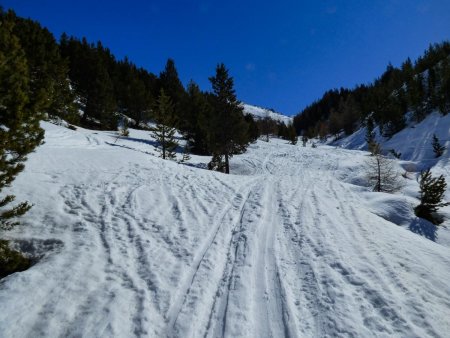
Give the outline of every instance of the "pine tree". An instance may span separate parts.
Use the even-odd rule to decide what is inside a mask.
[[[20,46],[18,38],[12,34],[13,22],[7,18],[3,17],[0,23],[0,192],[6,187],[10,185],[15,178],[24,168],[24,163],[27,154],[33,151],[36,146],[40,144],[43,138],[43,131],[39,125],[39,120],[42,116],[33,110],[34,105],[30,105],[28,96],[29,92],[29,78],[27,65],[24,53]],[[15,197],[11,194],[0,198],[0,229],[9,229],[17,223],[11,220],[26,213],[32,207],[24,201],[11,209],[6,209],[7,205],[14,201]]]
[[[160,88],[164,89],[165,93],[171,98],[173,105],[174,115],[178,120],[179,128],[184,131],[185,125],[185,119],[183,115],[184,113],[182,105],[186,97],[186,93],[182,83],[179,78],[177,70],[175,66],[174,60],[169,58],[167,61],[164,71],[160,73]]]
[[[439,140],[435,134],[433,134],[432,145],[434,153],[436,158],[440,157],[444,152],[446,149],[446,147],[442,145],[441,145]]]
[[[450,203],[446,202],[442,202],[443,200],[447,184],[446,185],[445,179],[442,174],[436,178],[431,175],[430,169],[421,172],[420,179],[420,204],[414,209],[417,216],[426,219],[435,224],[442,222],[435,214],[439,208],[450,205]]]
[[[241,153],[245,151],[248,144],[248,126],[244,120],[243,109],[236,97],[233,85],[233,78],[229,76],[228,71],[223,64],[219,64],[216,69],[216,75],[209,79],[212,84],[214,96],[212,98],[212,102],[213,110],[209,140],[210,140],[210,148],[215,155],[224,158],[224,172],[229,174],[229,158],[235,154]]]
[[[175,159],[176,157],[175,149],[177,148],[178,144],[174,137],[176,130],[174,127],[174,109],[170,97],[165,94],[164,89],[161,89],[159,98],[158,98],[156,110],[156,119],[157,123],[152,131],[152,135],[156,140],[158,144],[157,148],[161,155],[159,156],[165,159]]]

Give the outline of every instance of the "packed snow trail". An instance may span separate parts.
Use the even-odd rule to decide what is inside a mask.
[[[395,225],[370,212],[362,195],[365,189],[347,183],[349,177],[358,174],[365,153],[322,147],[315,149],[289,145],[282,141],[261,142],[251,145],[247,153],[232,159],[232,176],[198,169],[207,159],[193,156],[190,166],[162,160],[154,156],[146,133],[132,130],[131,138],[114,144],[113,134],[83,130],[74,131],[46,124],[46,144],[30,157],[26,170],[18,179],[14,188],[19,200],[27,199],[37,204],[24,219],[25,224],[6,235],[38,261],[31,269],[8,277],[0,282],[0,337],[332,337],[396,336],[403,337],[446,337],[450,331],[450,249]]]

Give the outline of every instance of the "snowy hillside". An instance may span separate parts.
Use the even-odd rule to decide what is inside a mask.
[[[446,337],[450,331],[450,250],[447,223],[438,229],[415,218],[410,205],[418,202],[408,191],[417,191],[416,180],[408,180],[405,192],[394,195],[372,192],[361,184],[367,152],[324,146],[316,148],[289,145],[286,141],[257,142],[244,154],[231,158],[231,176],[203,170],[208,158],[193,156],[188,166],[156,158],[148,132],[132,130],[129,138],[116,140],[115,134],[79,129],[75,131],[45,123],[46,143],[30,156],[26,169],[13,184],[18,200],[29,200],[36,205],[23,219],[24,224],[7,233],[7,237],[35,259],[36,264],[28,270],[8,276],[0,282],[0,337],[238,337]]]
[[[380,136],[377,127],[377,140],[381,145],[385,152],[392,149],[401,154],[401,163],[403,167],[412,169],[417,172],[428,168],[432,168],[432,172],[437,175],[443,174],[450,184],[450,115],[443,116],[436,112],[426,117],[421,123],[410,123],[410,125],[389,139],[384,138]],[[353,134],[332,144],[349,149],[367,149],[367,145],[365,139],[366,129],[362,128]],[[442,145],[447,148],[441,157],[435,158],[432,146],[433,135],[436,135]]]
[[[247,104],[243,104],[244,109],[244,113],[246,113],[250,114],[256,118],[254,119],[262,119],[266,117],[270,117],[272,119],[276,121],[283,122],[287,125],[288,125],[293,122],[293,118],[273,111],[271,110]]]

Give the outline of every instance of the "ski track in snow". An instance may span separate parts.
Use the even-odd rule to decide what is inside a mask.
[[[349,175],[340,164],[354,161],[355,153],[344,149],[294,147],[281,141],[259,142],[251,146],[248,153],[232,158],[232,171],[237,175],[224,175],[161,160],[147,154],[149,144],[120,140],[120,147],[111,146],[112,136],[102,132],[72,131],[46,124],[46,144],[31,156],[25,172],[17,181],[16,194],[22,198],[35,198],[36,205],[25,218],[27,226],[17,228],[8,236],[17,240],[53,243],[55,248],[28,271],[10,276],[0,283],[0,337],[370,337],[374,336],[423,337],[446,337],[450,331],[450,250],[391,223],[369,212],[353,186],[338,179]],[[32,179],[39,181],[34,186],[26,184]]]

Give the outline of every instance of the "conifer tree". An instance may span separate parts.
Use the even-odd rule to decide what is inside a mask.
[[[157,123],[152,131],[152,135],[156,140],[158,144],[157,148],[160,153],[160,157],[164,159],[175,159],[176,155],[175,150],[177,148],[178,144],[174,137],[176,130],[174,127],[175,123],[173,113],[174,115],[174,111],[173,104],[169,96],[165,94],[164,89],[161,89],[159,97],[157,101],[156,114],[156,119]]]
[[[290,142],[290,144],[295,145],[297,144],[298,138],[297,134],[296,133],[295,127],[291,124],[287,127],[288,129],[288,138]]]
[[[16,16],[13,12],[9,11],[7,16],[15,22],[13,32],[17,37],[24,52],[27,60],[28,69],[30,76],[30,81],[29,104],[35,111],[48,113],[50,115],[61,117],[72,123],[76,123],[78,118],[74,101],[75,97],[70,88],[70,83],[68,79],[68,63],[61,56],[59,47],[53,35],[45,28],[38,23],[29,19],[24,19]]]
[[[199,87],[195,82],[191,81],[187,88],[187,94],[186,101],[184,105],[184,131],[185,138],[191,141],[190,145],[192,153],[200,155],[210,155],[208,147],[208,133],[210,126],[211,105],[208,101],[206,94],[201,91]]]
[[[39,125],[39,120],[42,116],[33,110],[34,105],[29,103],[29,78],[28,69],[24,53],[20,46],[18,38],[12,32],[14,22],[3,16],[0,25],[0,192],[12,183],[15,178],[24,168],[24,163],[27,154],[31,152],[41,143],[44,134]],[[32,207],[27,202],[23,202],[9,209],[6,207],[16,198],[12,195],[0,196],[0,229],[9,229],[15,225],[14,219],[26,213]]]
[[[244,117],[245,121],[247,122],[248,128],[248,134],[250,142],[254,142],[259,138],[260,134],[258,126],[255,120],[251,114],[246,114]]]
[[[164,89],[165,93],[171,98],[173,104],[173,108],[175,116],[178,120],[179,128],[184,131],[185,125],[185,119],[183,115],[184,111],[183,110],[182,103],[184,102],[186,94],[182,82],[180,81],[174,60],[169,58],[167,61],[164,71],[160,73],[160,88]]]
[[[241,153],[245,151],[248,144],[248,126],[244,120],[243,109],[236,97],[235,91],[233,87],[233,78],[229,76],[228,71],[223,64],[219,64],[216,69],[216,75],[209,78],[213,88],[213,93],[212,102],[213,110],[209,140],[210,140],[210,147],[213,153],[219,157],[224,157],[224,172],[229,174],[229,158],[235,154]]]
[[[440,208],[449,205],[450,203],[446,202],[442,202],[443,200],[447,184],[446,185],[445,179],[442,174],[438,177],[432,177],[432,176],[429,168],[425,171],[421,172],[420,179],[420,204],[414,209],[417,216],[426,219],[435,224],[440,223],[440,219],[436,217],[435,212]]]
[[[432,145],[434,153],[436,158],[440,157],[444,152],[446,149],[446,147],[442,145],[441,145],[439,140],[435,134],[433,134]]]

